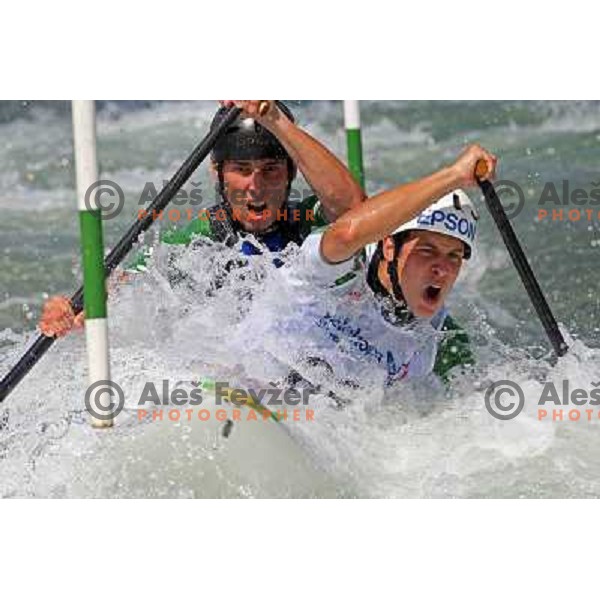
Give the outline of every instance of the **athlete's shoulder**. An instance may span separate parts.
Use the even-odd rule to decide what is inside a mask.
[[[212,238],[213,234],[213,229],[210,220],[207,216],[203,215],[190,221],[185,227],[174,228],[163,231],[160,238],[162,243],[180,245],[187,245],[191,243],[192,239],[196,236],[200,236]]]
[[[328,226],[322,226],[314,229],[305,239],[301,248],[302,261],[300,265],[301,271],[315,280],[332,288],[336,288],[340,292],[346,289],[346,284],[360,280],[365,275],[364,257],[361,253],[341,263],[329,263],[321,254],[321,240]]]
[[[171,228],[162,231],[160,235],[160,242],[164,244],[175,245],[189,245],[195,236],[201,236],[213,239],[213,233],[211,223],[209,219],[203,216],[192,220],[185,227]],[[137,272],[142,272],[146,270],[153,253],[153,247],[146,247],[138,251],[130,262],[126,265],[126,271],[134,273]]]

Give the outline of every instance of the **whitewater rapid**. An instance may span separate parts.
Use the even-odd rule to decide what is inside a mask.
[[[249,286],[264,292],[252,277],[213,296],[202,294],[221,255],[172,249],[190,285],[173,290],[166,272],[169,256],[156,244],[157,230],[144,235],[143,243],[157,248],[149,271],[112,293],[109,308],[113,378],[123,387],[128,403],[111,431],[91,430],[84,407],[87,368],[81,332],[59,341],[0,407],[0,497],[597,497],[600,492],[600,446],[597,420],[539,420],[537,400],[548,381],[588,389],[598,380],[599,309],[595,278],[599,224],[536,222],[534,200],[546,181],[568,179],[584,187],[596,180],[600,123],[598,103],[459,103],[373,102],[364,104],[363,130],[368,188],[370,193],[423,174],[452,159],[465,142],[480,141],[501,156],[500,175],[522,183],[528,200],[522,214],[513,224],[571,348],[566,357],[553,361],[544,334],[491,221],[482,209],[480,248],[458,281],[448,308],[471,336],[477,359],[476,368],[455,379],[445,392],[429,382],[407,385],[390,398],[373,385],[354,390],[346,410],[332,410],[325,398],[314,398],[321,408],[314,422],[258,423],[261,435],[252,434],[252,423],[235,423],[228,439],[222,436],[222,424],[155,423],[137,420],[134,403],[147,381],[194,381],[208,370],[227,379],[255,377],[268,362],[254,352],[244,352],[244,334],[251,340],[252,328],[244,328],[244,304]],[[70,115],[44,107],[0,123],[0,201],[4,217],[0,225],[0,374],[9,371],[33,339],[41,304],[48,295],[73,292],[80,280]],[[98,112],[99,154],[103,176],[120,182],[126,192],[126,207],[119,219],[106,223],[107,246],[113,245],[136,214],[138,196],[148,180],[159,184],[174,171],[205,131],[215,108],[213,102],[153,103],[130,110],[118,106]],[[335,102],[294,105],[301,123],[339,155],[345,155],[340,108]],[[526,400],[522,414],[510,421],[495,420],[487,411],[483,397],[490,382],[509,379],[522,387]],[[211,190],[211,178],[203,166],[192,180]],[[272,353],[282,340],[262,340]]]

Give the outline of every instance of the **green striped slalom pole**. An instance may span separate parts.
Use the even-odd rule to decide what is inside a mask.
[[[355,100],[344,100],[344,119],[347,141],[347,156],[349,169],[364,191],[365,187],[365,183],[360,122],[360,114],[359,101]]]
[[[80,224],[83,279],[86,343],[88,359],[88,386],[110,379],[107,312],[106,305],[107,298],[105,282],[103,233],[100,207],[98,203],[99,194],[87,193],[98,180],[98,169],[96,153],[95,101],[72,101],[72,107],[78,204]],[[100,394],[91,394],[91,406],[96,413],[102,416],[107,413],[107,401],[100,403]],[[108,415],[105,419],[91,414],[91,424],[95,427],[109,427],[113,425],[113,419]]]

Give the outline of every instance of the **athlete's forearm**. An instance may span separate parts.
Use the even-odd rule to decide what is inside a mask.
[[[413,218],[436,200],[458,187],[461,178],[453,166],[444,168],[422,179],[395,187],[371,198],[342,216],[326,230],[321,243],[321,251],[324,258],[331,263],[341,262],[350,258],[368,244],[376,242],[393,233],[399,226]]]
[[[322,205],[325,215],[329,221],[333,222],[349,210],[358,205],[366,198],[363,191],[350,172],[338,158],[314,138],[294,124],[278,111],[274,119],[268,120],[265,124],[283,145],[318,197]]]

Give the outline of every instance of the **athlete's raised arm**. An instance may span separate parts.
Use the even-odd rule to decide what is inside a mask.
[[[438,199],[456,188],[469,187],[476,184],[475,167],[478,160],[483,159],[488,166],[487,179],[494,176],[497,158],[479,145],[470,145],[458,158],[455,163],[419,180],[401,185],[376,195],[343,215],[324,232],[321,244],[321,254],[327,262],[336,263],[348,260],[368,244],[376,242],[389,235],[404,223],[410,220]]]
[[[269,100],[269,110],[262,116],[258,113],[262,101],[254,100],[237,101],[223,101],[224,105],[234,104],[267,129],[280,141],[315,193],[320,201],[325,215],[329,222],[333,222],[346,212],[361,203],[365,198],[365,194],[350,172],[342,162],[322,144],[290,120],[278,107],[276,102]]]

